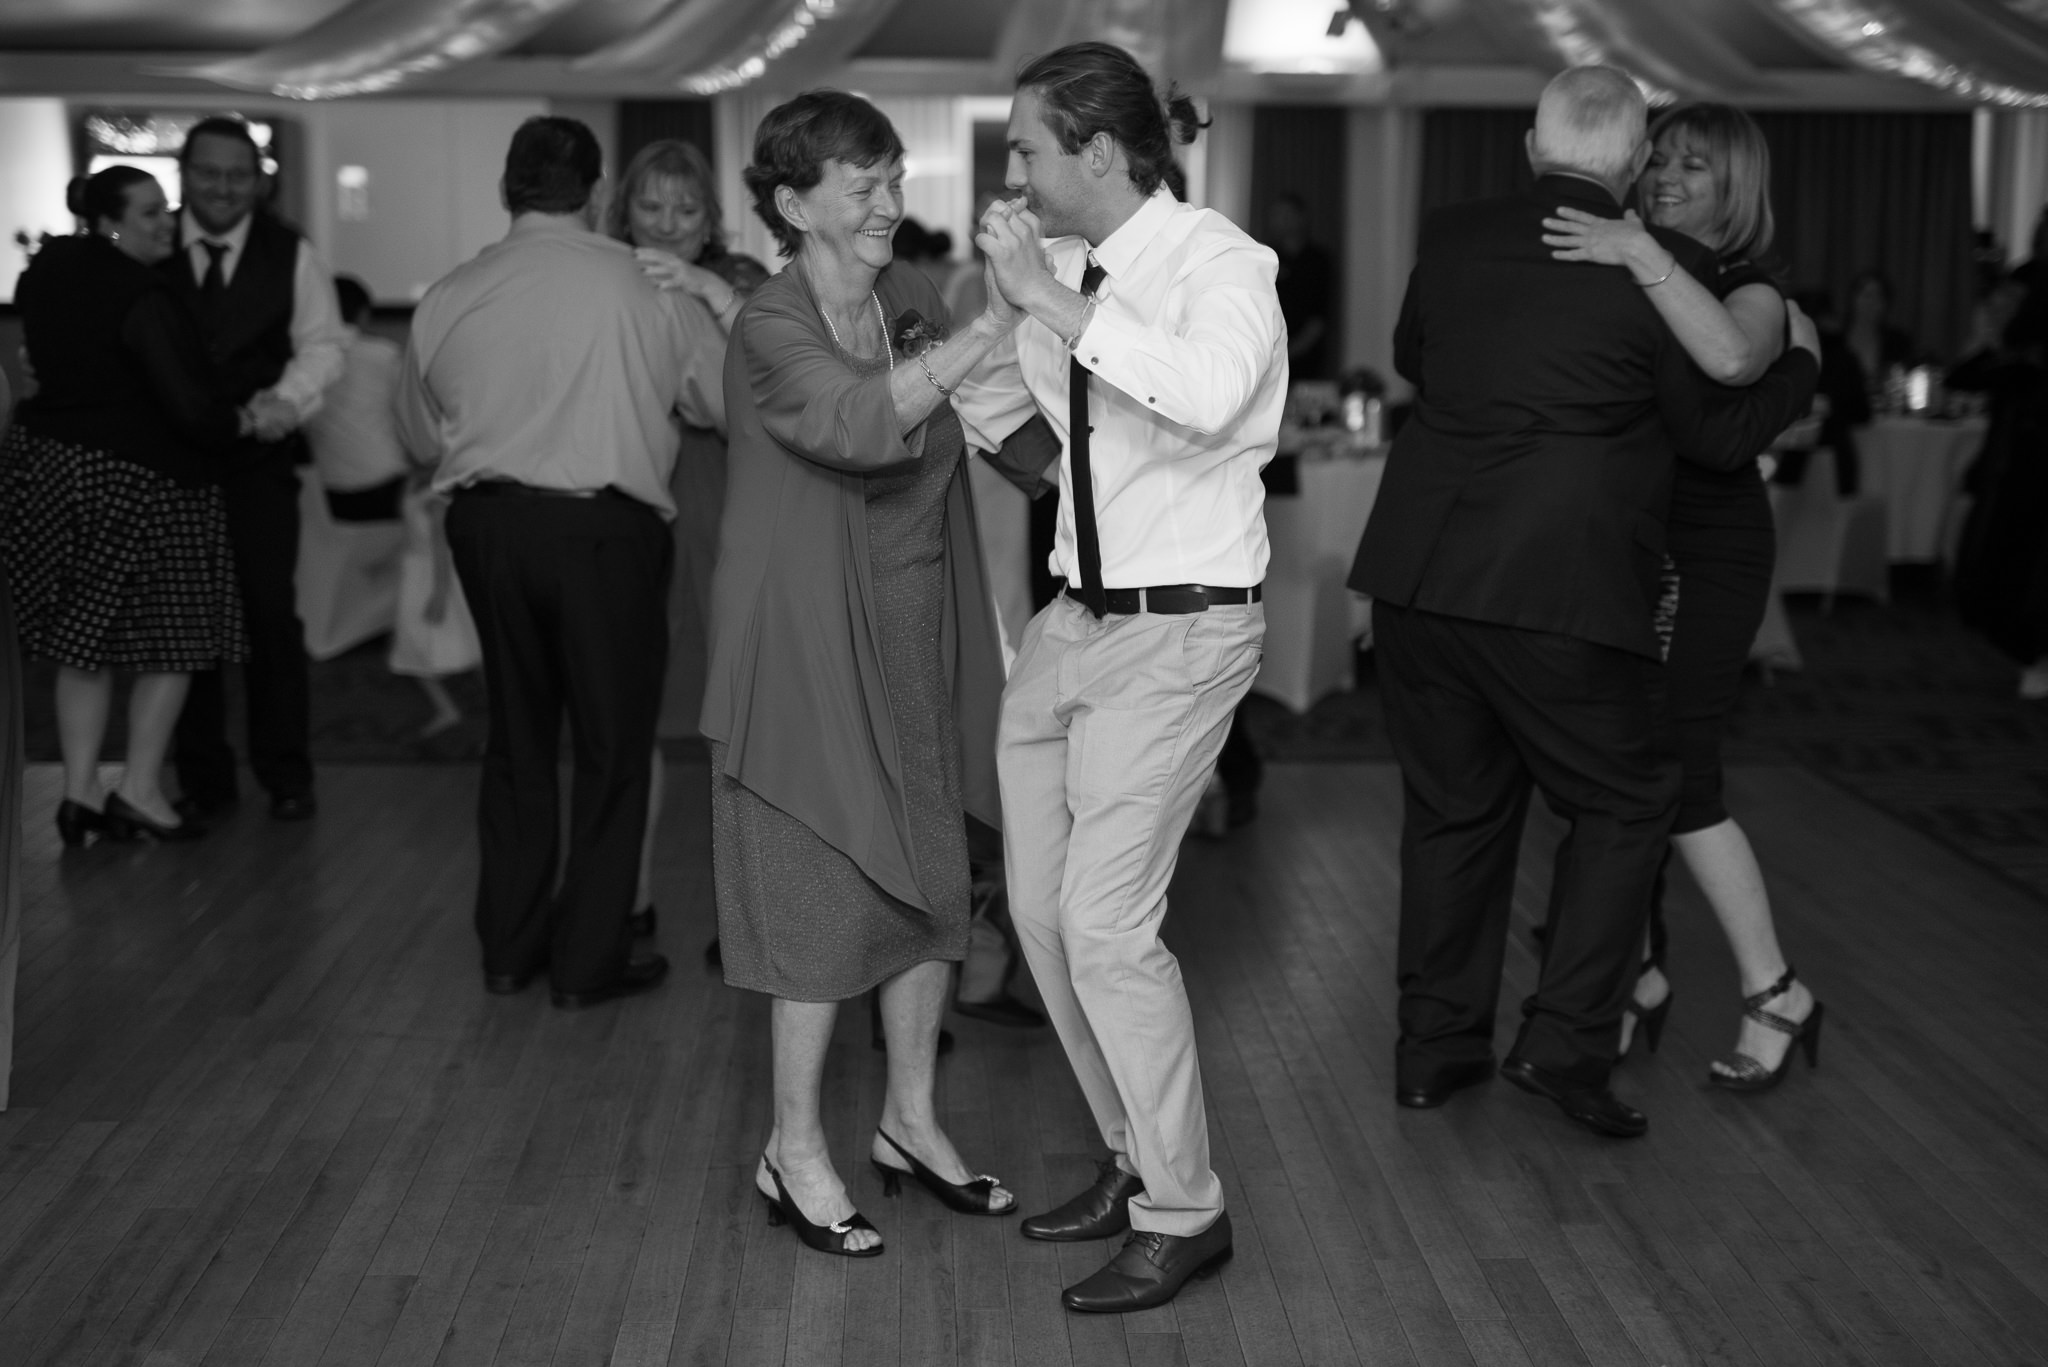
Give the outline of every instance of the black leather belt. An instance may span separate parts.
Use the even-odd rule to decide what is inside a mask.
[[[1238,605],[1261,602],[1263,595],[1261,584],[1246,588],[1219,587],[1195,584],[1182,584],[1139,588],[1106,590],[1107,612],[1121,614],[1148,612],[1162,614],[1183,614],[1204,612],[1210,606]],[[1078,602],[1085,601],[1080,591],[1068,586],[1065,590],[1066,596]]]
[[[505,479],[482,479],[461,487],[455,492],[491,496],[525,496],[549,498],[591,499],[612,491],[608,489],[576,490],[536,486]]]

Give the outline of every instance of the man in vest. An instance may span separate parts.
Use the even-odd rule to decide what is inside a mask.
[[[300,427],[320,406],[322,393],[342,374],[346,338],[330,274],[297,232],[257,208],[264,186],[259,150],[246,124],[231,117],[210,117],[193,126],[179,155],[183,187],[177,250],[161,265],[200,318],[211,351],[238,402],[254,402],[259,426],[234,455],[223,490],[251,651],[244,669],[250,764],[278,819],[304,820],[316,810],[309,744],[309,671],[294,585],[299,535],[299,465],[307,459]],[[227,738],[224,679],[218,670],[196,674],[176,734],[175,761],[186,812],[199,817],[233,803],[238,795],[234,752]]]

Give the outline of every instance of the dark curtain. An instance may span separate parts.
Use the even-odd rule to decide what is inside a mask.
[[[622,100],[619,104],[617,126],[617,154],[621,170],[639,150],[652,142],[670,138],[693,143],[716,166],[711,102],[703,99],[674,99],[670,100]]]
[[[1840,308],[1856,275],[1869,268],[1881,271],[1893,286],[1893,321],[1911,336],[1917,350],[1952,358],[1966,336],[1972,300],[1971,116],[1967,113],[1765,112],[1755,116],[1772,150],[1778,257],[1791,289],[1823,288]],[[1420,209],[1512,192],[1530,184],[1523,137],[1534,121],[1532,110],[1427,110],[1421,152]]]
[[[1254,221],[1240,226],[1262,241],[1267,240],[1264,220],[1268,206],[1281,194],[1291,192],[1302,200],[1306,211],[1309,239],[1329,252],[1332,263],[1331,297],[1327,313],[1328,341],[1322,351],[1338,365],[1347,354],[1341,332],[1343,289],[1343,243],[1348,239],[1345,213],[1347,138],[1345,109],[1336,106],[1260,105],[1254,108],[1251,213]]]
[[[1419,195],[1420,211],[1425,214],[1443,205],[1513,193],[1532,185],[1524,138],[1533,125],[1534,109],[1426,110],[1423,119]]]
[[[1837,309],[1845,308],[1853,279],[1863,270],[1878,269],[1892,284],[1892,322],[1908,334],[1916,350],[1949,360],[1957,356],[1966,337],[1974,291],[1970,113],[1758,113],[1773,159],[1772,203],[1777,217],[1777,253],[1794,288],[1825,288]]]

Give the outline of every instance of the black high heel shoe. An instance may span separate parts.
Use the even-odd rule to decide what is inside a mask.
[[[175,825],[165,825],[147,816],[116,792],[108,795],[104,816],[106,827],[111,838],[126,841],[145,834],[160,841],[173,842],[196,840],[208,833],[205,826],[187,817]]]
[[[818,1251],[839,1256],[862,1258],[880,1256],[885,1246],[879,1243],[861,1250],[846,1247],[847,1237],[856,1230],[875,1231],[875,1227],[857,1211],[847,1220],[828,1226],[820,1226],[808,1220],[788,1193],[777,1170],[763,1154],[761,1163],[776,1189],[771,1193],[761,1188],[757,1179],[756,1190],[769,1205],[768,1221],[771,1226],[789,1225],[806,1246]]]
[[[1635,1038],[1640,1037],[1645,1041],[1649,1053],[1657,1053],[1664,1028],[1675,998],[1675,991],[1666,974],[1666,996],[1654,1007],[1643,1008],[1631,995],[1631,1001],[1624,1009],[1624,1015],[1635,1019],[1636,1025],[1630,1037],[1631,1049]],[[1646,972],[1657,966],[1653,963],[1645,963],[1642,972]],[[1626,1048],[1621,1051],[1624,1058],[1630,1050]]]
[[[871,1156],[870,1161],[882,1178],[885,1196],[898,1196],[903,1176],[910,1176],[955,1212],[974,1215],[1005,1216],[1016,1213],[1017,1203],[1013,1195],[1007,1205],[998,1207],[993,1204],[995,1191],[1001,1186],[999,1178],[982,1174],[963,1184],[952,1183],[939,1176],[879,1127],[875,1133],[911,1166],[906,1170],[895,1167]]]
[[[1759,1060],[1738,1050],[1718,1061],[1734,1071],[1731,1076],[1709,1068],[1709,1083],[1725,1089],[1745,1093],[1766,1091],[1778,1085],[1790,1070],[1795,1053],[1804,1051],[1810,1068],[1817,1067],[1818,1042],[1824,1017],[1824,1006],[1818,999],[1814,999],[1811,1011],[1803,1021],[1794,1021],[1763,1009],[1764,1004],[1788,991],[1796,980],[1796,970],[1790,964],[1784,974],[1767,989],[1744,999],[1744,1018],[1792,1037],[1792,1042],[1777,1068],[1769,1069]]]
[[[56,823],[62,845],[74,848],[85,846],[95,836],[105,836],[109,833],[105,814],[68,798],[61,802],[56,814]]]

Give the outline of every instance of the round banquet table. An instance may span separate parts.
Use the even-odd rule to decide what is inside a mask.
[[[1322,696],[1354,686],[1354,643],[1370,629],[1369,601],[1347,589],[1345,583],[1385,468],[1385,446],[1367,446],[1350,433],[1332,429],[1283,429],[1278,453],[1296,458],[1296,493],[1269,492],[1264,506],[1270,553],[1265,585],[1266,631],[1261,668],[1253,688],[1298,712],[1308,711]]]
[[[1862,492],[1883,498],[1886,506],[1888,559],[1893,562],[1929,563],[1943,559],[1946,534],[1965,470],[1982,445],[1987,423],[1981,418],[1953,420],[1884,415],[1856,434]]]

